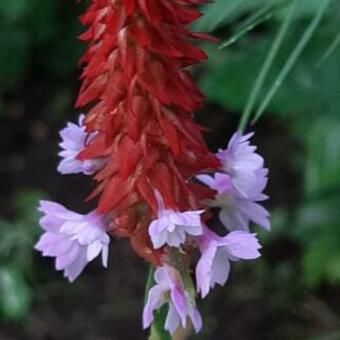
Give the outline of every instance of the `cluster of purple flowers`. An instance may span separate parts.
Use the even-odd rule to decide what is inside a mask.
[[[220,236],[208,228],[201,220],[200,215],[204,211],[178,212],[164,210],[160,196],[158,196],[159,212],[159,219],[151,223],[149,231],[152,240],[155,247],[166,243],[171,246],[178,247],[183,243],[186,237],[190,237],[192,242],[196,245],[201,254],[196,266],[195,274],[196,278],[196,290],[192,289],[191,281],[181,279],[181,273],[174,268],[167,265],[157,269],[155,273],[155,280],[156,284],[149,292],[147,303],[144,310],[143,319],[144,329],[152,325],[153,317],[152,311],[158,309],[167,302],[169,307],[165,325],[165,329],[172,333],[180,326],[185,328],[187,317],[190,318],[196,332],[200,331],[202,320],[195,302],[195,290],[203,299],[216,284],[223,285],[227,282],[230,270],[230,262],[255,259],[260,256],[259,250],[261,247],[255,234],[249,232],[249,223],[253,222],[266,229],[270,229],[269,212],[258,203],[268,198],[263,192],[267,184],[268,169],[264,168],[264,159],[256,153],[256,147],[251,145],[249,141],[253,134],[243,136],[238,132],[232,136],[227,149],[218,151],[217,156],[220,160],[222,165],[220,171],[213,174],[204,174],[197,176],[198,179],[216,192],[215,198],[204,202],[207,207],[217,207],[221,209],[219,215],[220,221],[229,232],[224,236]]]
[[[267,184],[268,171],[264,166],[263,158],[256,153],[256,147],[250,145],[251,133],[244,136],[237,132],[231,139],[227,149],[218,151],[217,156],[221,163],[221,167],[217,173],[200,175],[196,178],[216,192],[215,197],[204,202],[205,208],[216,207],[220,208],[219,217],[226,230],[226,234],[221,236],[212,231],[202,219],[203,210],[189,211],[183,212],[166,209],[161,194],[155,190],[158,207],[158,217],[149,224],[149,234],[154,250],[166,246],[184,253],[183,246],[188,243],[199,249],[200,257],[195,268],[196,290],[191,280],[183,279],[189,272],[183,272],[169,261],[155,270],[154,278],[155,284],[149,291],[143,315],[143,325],[145,329],[152,324],[154,317],[153,312],[168,303],[168,312],[164,328],[173,334],[180,327],[186,327],[189,318],[197,332],[201,329],[202,319],[196,305],[195,296],[198,292],[203,299],[216,284],[224,285],[228,279],[231,261],[258,259],[260,246],[255,233],[249,232],[249,223],[253,222],[266,229],[270,229],[269,213],[258,203],[268,198],[262,193]],[[87,264],[101,254],[103,267],[107,267],[110,238],[108,234],[109,222],[113,216],[101,215],[94,211],[84,215],[73,212],[54,202],[42,201],[39,208],[43,215],[39,223],[45,232],[36,245],[36,249],[42,252],[43,256],[54,257],[56,269],[64,271],[64,276],[73,281],[77,278]],[[62,142],[60,155],[62,159],[57,170],[63,174],[77,173],[92,174],[102,168],[106,162],[105,158],[88,161],[77,160],[77,156],[91,138],[86,132],[82,124],[83,118],[81,115],[78,125],[70,123],[61,132]]]

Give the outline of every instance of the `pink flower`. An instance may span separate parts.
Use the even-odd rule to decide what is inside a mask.
[[[200,314],[195,305],[194,298],[185,290],[179,273],[175,268],[168,266],[164,266],[156,269],[154,276],[156,284],[149,290],[148,297],[143,313],[143,325],[144,329],[148,328],[152,324],[154,319],[153,312],[157,310],[167,303],[169,304],[169,308],[165,323],[165,329],[172,334],[180,327],[186,328],[187,324],[187,318],[190,318],[196,332],[199,332],[202,327],[202,319]]]
[[[239,191],[240,194],[246,198],[250,198],[259,185],[264,183],[267,184],[267,175],[268,171],[264,168],[264,161],[262,157],[254,151],[258,148],[255,146],[251,146],[249,140],[254,134],[253,132],[243,136],[240,132],[236,132],[231,138],[227,149],[220,149],[217,155],[221,162],[223,171],[229,175],[232,181],[234,188]]]
[[[165,209],[163,200],[159,192],[155,192],[158,204],[158,218],[150,223],[149,232],[154,248],[156,249],[160,248],[166,244],[173,247],[178,247],[185,242],[187,235],[197,236],[202,234],[203,230],[201,219],[200,215],[203,213],[203,210],[181,212]]]
[[[215,173],[214,176],[206,175],[200,175],[196,177],[212,189],[217,191],[217,193],[214,200],[206,201],[209,206],[222,208],[220,209],[219,216],[221,222],[229,231],[240,230],[244,230],[248,231],[250,222],[254,222],[268,231],[270,229],[269,212],[259,204],[257,202],[267,199],[267,196],[262,193],[267,181],[266,177],[267,169],[258,169],[259,174],[257,175],[260,180],[253,183],[253,189],[251,193],[249,190],[249,198],[245,198],[234,188],[232,180],[229,175],[220,173]]]
[[[246,260],[255,259],[260,256],[259,250],[261,247],[255,235],[244,231],[234,231],[223,237],[218,236],[213,232],[206,228],[203,236],[197,239],[202,254],[196,268],[197,291],[201,293],[203,299],[216,284],[223,285],[227,282],[230,270],[230,261],[236,261],[241,259]]]
[[[108,254],[108,248],[110,239],[105,230],[106,226],[106,217],[93,212],[86,215],[82,215],[71,211],[67,209],[60,204],[48,201],[41,201],[39,209],[44,215],[40,220],[40,225],[45,231],[35,246],[35,249],[42,252],[43,256],[56,257],[56,270],[63,270],[66,277],[72,282],[78,277],[86,265],[101,253],[103,266],[107,268]]]
[[[101,169],[105,165],[106,160],[102,158],[95,159],[82,161],[77,159],[77,157],[84,148],[87,142],[91,141],[96,134],[92,133],[89,134],[85,132],[85,126],[83,126],[84,115],[79,115],[78,125],[73,123],[69,122],[65,128],[60,131],[60,135],[63,141],[59,144],[62,149],[59,153],[59,155],[62,159],[59,164],[57,170],[62,174],[73,174],[82,173],[86,175],[90,175]]]

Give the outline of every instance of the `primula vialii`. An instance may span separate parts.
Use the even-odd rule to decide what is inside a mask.
[[[214,154],[209,151],[202,137],[203,128],[193,121],[193,113],[202,106],[204,97],[195,84],[187,68],[206,59],[206,54],[192,43],[196,39],[212,39],[206,35],[189,31],[187,27],[201,16],[196,7],[206,1],[197,0],[93,0],[80,21],[89,28],[79,37],[88,43],[88,48],[81,60],[83,71],[81,76],[82,84],[76,105],[88,113],[79,117],[78,124],[69,123],[61,132],[61,161],[57,169],[61,174],[80,173],[92,175],[97,184],[89,198],[98,201],[96,209],[86,215],[77,214],[54,202],[42,201],[39,209],[43,214],[40,224],[45,231],[35,248],[45,256],[56,257],[56,270],[63,270],[66,277],[72,282],[90,261],[101,254],[103,265],[107,265],[110,236],[130,237],[132,248],[155,268],[154,283],[147,296],[143,317],[143,327],[148,328],[154,320],[153,312],[164,305],[168,306],[164,328],[172,334],[180,327],[185,328],[190,321],[197,333],[201,328],[202,320],[195,301],[194,284],[190,274],[194,252],[201,253],[196,270],[196,289],[203,298],[216,283],[222,285],[228,280],[230,261],[256,259],[260,247],[255,234],[249,233],[249,223],[254,222],[269,230],[268,212],[258,203],[268,197],[262,194],[267,182],[267,170],[261,157],[250,144],[251,134],[244,136],[238,132],[233,136],[227,149]],[[220,207],[220,220],[226,228],[226,235],[216,235],[209,227],[210,207]]]

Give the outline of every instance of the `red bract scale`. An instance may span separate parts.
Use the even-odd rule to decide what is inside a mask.
[[[148,232],[148,225],[157,215],[156,189],[162,197],[166,208],[178,211],[194,210],[200,207],[198,201],[207,190],[189,182],[191,178],[199,172],[217,169],[221,164],[213,153],[209,152],[202,137],[203,128],[193,122],[193,113],[202,106],[204,97],[195,84],[187,68],[206,60],[206,54],[192,43],[194,39],[209,39],[203,34],[189,32],[187,26],[199,18],[200,14],[195,7],[205,1],[127,0],[92,0],[92,4],[81,18],[81,22],[89,29],[79,37],[90,45],[81,60],[84,69],[81,76],[82,84],[76,106],[86,108],[88,112],[84,121],[87,133],[97,132],[78,157],[81,161],[107,157],[106,165],[93,177],[99,184],[89,198],[99,197],[96,213],[105,214],[114,212],[109,232],[114,235],[130,237],[133,248],[138,254],[154,264],[162,264],[162,250],[153,249]]]

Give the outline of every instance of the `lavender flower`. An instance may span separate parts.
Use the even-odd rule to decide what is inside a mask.
[[[246,260],[255,259],[260,256],[259,250],[261,247],[255,234],[242,231],[235,231],[228,234],[227,236],[221,237],[206,228],[203,236],[199,237],[198,240],[199,247],[202,255],[197,265],[196,270],[197,291],[201,293],[203,299],[216,284],[223,285],[226,283],[229,275],[230,267],[230,261],[235,261],[241,259]]]
[[[186,234],[197,236],[202,234],[203,230],[200,214],[202,214],[203,210],[181,212],[165,209],[164,206],[163,200],[159,192],[155,192],[158,204],[158,218],[150,223],[149,232],[154,248],[157,249],[166,244],[173,247],[179,247],[186,239]]]
[[[223,225],[230,231],[239,230],[249,231],[249,223],[251,221],[268,230],[270,229],[269,212],[259,204],[257,202],[267,199],[267,196],[262,193],[267,181],[265,177],[268,169],[258,169],[258,178],[262,178],[258,182],[254,183],[252,193],[249,192],[249,198],[244,198],[233,186],[232,178],[229,175],[220,173],[215,173],[214,176],[204,175],[196,176],[200,181],[204,183],[212,189],[217,191],[217,193],[214,200],[210,200],[206,202],[209,206],[222,208],[219,213],[219,217]]]
[[[108,247],[110,239],[105,230],[106,222],[106,217],[99,215],[94,211],[86,215],[82,215],[69,210],[57,203],[48,201],[41,201],[39,209],[44,215],[40,220],[40,225],[45,231],[36,245],[35,249],[42,252],[43,256],[56,257],[56,270],[63,270],[66,277],[72,282],[78,277],[86,265],[101,253],[103,266],[107,268],[108,254]]]
[[[251,146],[249,140],[254,134],[253,132],[243,136],[240,132],[236,132],[231,138],[227,150],[220,149],[216,156],[221,160],[223,171],[230,175],[234,188],[239,191],[240,194],[247,198],[253,195],[253,190],[261,183],[266,180],[267,170],[263,171],[264,161],[262,157],[254,151],[258,148],[255,146]]]
[[[156,269],[154,276],[156,284],[149,290],[147,302],[144,308],[143,315],[143,325],[144,329],[149,328],[154,319],[153,312],[162,307],[165,303],[169,303],[169,308],[165,323],[165,329],[172,334],[180,327],[186,328],[187,320],[188,316],[190,318],[196,332],[199,332],[202,327],[202,319],[200,314],[195,305],[193,297],[185,290],[179,272],[174,268],[166,265]]]
[[[60,131],[60,135],[63,141],[59,145],[63,150],[59,152],[59,156],[63,158],[62,159],[59,164],[57,170],[62,174],[73,174],[82,173],[86,175],[90,175],[101,169],[104,165],[106,161],[104,158],[100,158],[91,160],[87,160],[83,161],[76,158],[84,148],[86,143],[90,141],[95,137],[95,133],[87,134],[83,125],[84,115],[79,115],[78,125],[70,122],[68,122],[66,127]]]

